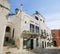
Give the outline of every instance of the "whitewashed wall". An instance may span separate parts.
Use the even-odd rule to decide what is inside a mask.
[[[2,54],[3,46],[4,38],[5,34],[5,30],[7,21],[7,18],[6,17],[9,12],[9,11],[2,7],[0,7],[0,54]],[[6,0],[2,1],[4,0],[0,0],[0,4],[5,5],[3,6],[9,7],[10,6],[7,2]]]
[[[48,32],[47,30],[49,29],[47,27],[45,22],[45,18],[43,18],[42,16],[39,15],[33,15],[33,16],[30,15],[20,10],[19,10],[18,14],[9,17],[11,19],[11,22],[12,22],[12,26],[15,29],[15,33],[14,35],[16,39],[16,41],[19,39],[19,41],[18,42],[20,41],[20,44],[19,43],[16,44],[19,45],[20,47],[23,47],[23,40],[22,40],[23,38],[21,36],[22,33],[25,29],[26,31],[30,31],[30,23],[36,26],[39,26],[41,32],[41,28],[42,30],[46,30]],[[37,20],[35,19],[35,16],[38,16],[39,20]],[[39,39],[39,41],[40,43],[39,43],[39,47],[41,45],[41,40]],[[43,38],[42,41],[48,41],[46,40],[47,38],[45,40]],[[42,21],[40,21],[40,19],[42,19]],[[44,20],[44,23],[43,20]],[[35,48],[35,46],[34,47]],[[26,23],[25,23],[26,22]],[[40,37],[39,37],[40,38]],[[22,44],[21,43],[22,43]]]

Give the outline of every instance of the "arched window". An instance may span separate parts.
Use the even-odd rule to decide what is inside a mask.
[[[34,17],[36,18],[34,19],[39,20],[37,16]]]
[[[6,28],[6,32],[10,32],[10,27],[7,26]]]

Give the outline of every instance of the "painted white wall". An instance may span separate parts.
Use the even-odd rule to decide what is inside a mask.
[[[34,38],[34,45],[33,43],[34,46],[32,47],[36,48],[36,38]]]
[[[14,34],[17,39],[19,39],[19,41],[21,41],[20,38],[22,38],[21,35],[24,30],[29,31],[30,31],[30,23],[36,26],[39,26],[41,32],[41,28],[43,30],[47,30],[45,31],[49,34],[51,33],[47,31],[49,30],[50,31],[47,27],[46,23],[45,22],[45,18],[44,18],[40,15],[34,15],[32,16],[20,10],[19,10],[18,14],[11,16],[9,16],[10,21],[11,19],[12,25],[12,26],[15,30],[15,34]],[[39,20],[36,20],[35,17],[36,16],[38,16]],[[47,42],[47,38],[44,40],[42,38],[42,41],[45,41]],[[39,42],[39,47],[41,44],[41,40],[39,40],[40,44]],[[42,20],[41,22],[40,20],[41,18]],[[44,23],[43,21],[44,19]],[[26,22],[26,23],[25,24],[25,22]],[[21,46],[22,46],[22,45],[21,44]]]
[[[7,22],[7,18],[6,17],[9,12],[8,10],[2,7],[0,7],[0,54],[2,54],[3,46],[4,38],[5,34],[5,30]],[[9,7],[10,6],[7,2],[6,0],[2,1],[4,0],[0,0],[0,4],[5,5],[3,6]]]
[[[6,7],[9,8],[10,8],[10,2],[9,4],[8,0],[0,0],[0,4],[1,4]]]

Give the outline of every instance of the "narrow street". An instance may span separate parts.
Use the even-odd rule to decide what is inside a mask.
[[[12,49],[11,47],[9,50],[3,52],[3,54],[60,54],[60,48],[53,48],[47,49],[39,48],[27,51],[24,50],[22,51],[15,48]],[[5,48],[5,50],[6,50],[6,49]]]
[[[32,51],[33,53],[38,54],[60,54],[60,49],[36,49]]]

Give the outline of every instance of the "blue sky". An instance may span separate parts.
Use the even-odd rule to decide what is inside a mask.
[[[32,15],[36,10],[40,12],[44,17],[46,20],[47,26],[51,29],[59,29],[60,27],[60,0],[9,0],[11,4],[11,11],[14,13],[15,8],[20,8],[20,5],[22,2],[23,6],[23,10],[28,13]]]

